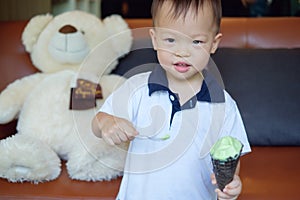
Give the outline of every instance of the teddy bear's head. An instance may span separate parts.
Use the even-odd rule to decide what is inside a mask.
[[[128,53],[130,49],[132,41],[131,33],[125,21],[119,15],[113,15],[102,20],[91,14],[81,11],[70,11],[54,17],[49,14],[36,16],[31,19],[23,31],[22,40],[27,52],[29,52],[33,63],[41,72],[55,72],[67,69],[78,70],[89,53],[103,42],[105,47],[102,51],[110,51],[109,57],[110,56],[115,58],[108,58],[112,60]],[[110,73],[116,65],[116,62],[110,62],[110,65],[101,67],[105,67],[105,74]],[[94,68],[100,68],[97,64]],[[94,71],[98,69],[93,69],[90,71]]]

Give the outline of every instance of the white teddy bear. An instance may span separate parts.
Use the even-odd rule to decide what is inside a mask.
[[[70,11],[54,17],[50,14],[37,16],[31,19],[23,31],[22,40],[26,49],[30,54],[33,63],[41,72],[14,81],[0,94],[0,123],[5,124],[18,117],[17,133],[13,136],[0,141],[0,177],[13,182],[31,181],[35,183],[52,180],[59,176],[61,169],[61,159],[66,160],[66,165],[70,178],[89,181],[109,180],[122,174],[127,146],[109,146],[101,139],[94,136],[91,130],[91,120],[97,110],[102,104],[105,98],[125,80],[121,77],[116,75],[107,75],[117,66],[117,59],[129,52],[132,42],[131,32],[126,23],[120,16],[114,15],[106,18],[102,21],[95,16],[81,11]],[[102,99],[94,99],[102,96]]]

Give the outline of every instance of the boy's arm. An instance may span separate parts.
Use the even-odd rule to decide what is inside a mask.
[[[101,138],[107,143],[111,145],[121,144],[122,142],[126,142],[133,139],[138,133],[131,123],[128,120],[111,115],[104,112],[100,112],[93,118],[92,123],[92,130],[95,135],[96,136]]]
[[[244,125],[239,111],[235,101],[233,100],[227,92],[225,92],[226,103],[226,115],[221,132],[221,137],[229,135],[236,138],[242,142],[243,146],[243,150],[241,154],[242,155],[251,151]],[[240,166],[240,162],[239,162],[236,169],[234,177],[232,182],[225,186],[223,193],[221,190],[217,189],[216,190],[218,197],[220,200],[227,199],[236,199],[239,195],[241,192],[242,188],[242,184],[239,176]],[[214,175],[212,175],[212,183],[216,185],[216,181]]]

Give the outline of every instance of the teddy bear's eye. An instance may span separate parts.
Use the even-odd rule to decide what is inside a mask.
[[[84,36],[85,32],[86,31],[81,30],[80,31]]]

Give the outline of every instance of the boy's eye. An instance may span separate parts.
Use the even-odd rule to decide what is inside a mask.
[[[203,41],[199,40],[193,40],[193,44],[198,45],[204,43]]]
[[[175,39],[171,38],[166,38],[168,39],[164,39],[168,42],[171,43],[175,42]]]

